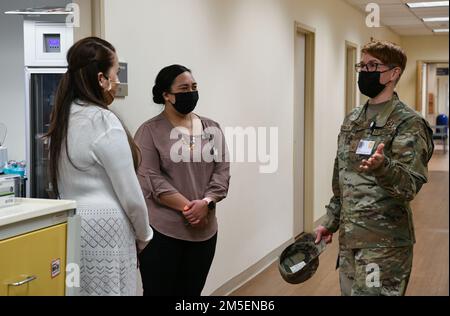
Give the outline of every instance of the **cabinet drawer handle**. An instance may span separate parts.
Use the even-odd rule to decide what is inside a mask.
[[[37,277],[35,276],[30,276],[25,279],[24,280],[12,283],[9,283],[8,286],[12,286],[16,287],[21,286],[25,284],[29,283],[37,279]]]

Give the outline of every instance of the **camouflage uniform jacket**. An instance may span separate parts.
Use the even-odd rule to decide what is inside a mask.
[[[427,181],[427,166],[434,149],[432,137],[433,132],[425,119],[399,100],[395,93],[392,99],[375,119],[376,125],[366,119],[366,111],[368,104],[357,108],[344,120],[338,139],[338,149],[335,161],[332,184],[333,196],[327,208],[327,214],[323,226],[333,233],[340,229],[339,240],[341,245],[350,248],[400,247],[415,244],[415,238],[411,209],[409,203]],[[386,159],[384,165],[375,171],[367,173],[358,171],[361,161],[369,157],[355,154],[361,139],[375,141],[372,155],[380,143],[385,143],[384,155]]]

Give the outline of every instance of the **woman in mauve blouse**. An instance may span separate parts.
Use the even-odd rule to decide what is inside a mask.
[[[230,176],[225,138],[218,123],[210,119],[199,116],[193,113],[199,98],[196,82],[190,70],[180,65],[172,65],[161,70],[157,77],[153,91],[154,103],[166,105],[164,111],[159,115],[143,124],[134,138],[141,151],[142,161],[138,170],[138,177],[148,206],[150,223],[154,231],[154,238],[140,255],[140,268],[145,296],[175,295],[180,296],[200,296],[204,286],[214,257],[218,230],[216,215],[216,204],[227,196]]]

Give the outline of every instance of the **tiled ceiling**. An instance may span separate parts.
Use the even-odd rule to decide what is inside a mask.
[[[433,29],[449,29],[449,22],[424,22],[421,18],[438,17],[449,17],[449,7],[423,8],[410,9],[405,3],[418,2],[431,2],[434,0],[345,0],[350,4],[366,14],[366,6],[370,3],[376,3],[380,6],[381,16],[381,24],[388,27],[401,36],[428,35],[439,34],[433,32]],[[448,33],[444,33],[443,34],[448,35]]]

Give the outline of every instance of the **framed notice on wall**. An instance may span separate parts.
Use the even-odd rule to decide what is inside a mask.
[[[436,73],[437,76],[448,76],[449,74],[449,68],[437,68]]]
[[[435,114],[435,100],[434,95],[433,93],[429,93],[428,100],[428,114]]]

